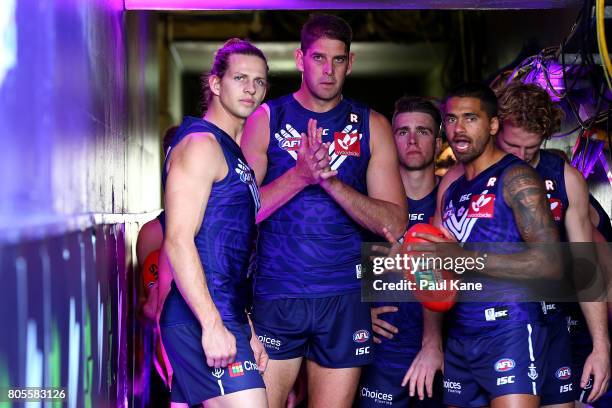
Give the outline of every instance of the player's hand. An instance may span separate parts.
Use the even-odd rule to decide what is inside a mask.
[[[412,397],[417,393],[420,400],[424,399],[426,390],[428,398],[433,397],[433,383],[435,375],[438,370],[443,371],[443,364],[444,362],[443,353],[440,347],[426,345],[422,347],[409,368],[404,377],[401,384],[403,386],[408,386],[409,390],[409,395]]]
[[[157,281],[150,289],[146,299],[142,305],[141,310],[144,317],[150,322],[157,322],[158,320],[157,307],[159,290]]]
[[[380,318],[379,317],[380,314],[396,312],[398,311],[398,308],[394,306],[379,306],[381,307],[371,308],[372,328],[373,332],[385,338],[392,339],[394,334],[398,334],[398,329],[394,326]],[[373,339],[374,343],[379,344],[382,342],[378,337],[374,336]]]
[[[593,402],[603,395],[607,391],[610,378],[610,354],[609,350],[603,349],[598,349],[594,348],[591,354],[586,359],[582,374],[580,386],[583,388],[588,384],[589,378],[592,374],[593,380],[592,389],[588,399],[587,403]]]
[[[301,133],[301,141],[297,153],[296,171],[298,175],[307,185],[316,184],[336,175],[338,171],[332,171],[330,167],[329,143],[322,143],[322,128],[317,128],[317,121],[314,119],[309,119],[308,124],[307,134]]]
[[[331,161],[329,150],[331,143],[322,143],[322,136],[323,128],[317,128],[317,123],[316,119],[310,119],[308,123],[308,136],[312,162],[314,163],[312,170],[315,177],[318,181],[320,183],[328,179],[337,175],[337,171],[331,169],[330,165]]]
[[[220,317],[213,320],[213,323],[206,327],[203,327],[201,340],[203,349],[206,357],[206,362],[209,367],[220,368],[225,367],[234,361],[237,353],[236,346],[236,340],[234,336],[224,325]]]
[[[418,232],[412,233],[413,237],[424,239],[431,242],[436,243],[456,243],[457,241],[453,235],[444,227],[437,228],[444,234],[444,238],[431,234]]]
[[[385,238],[391,245],[372,245],[370,250],[378,255],[370,255],[370,262],[375,258],[380,257],[384,257],[393,258],[397,255],[403,252],[402,244],[400,244],[387,227],[383,227],[383,235]],[[386,272],[401,273],[405,273],[405,270],[390,269],[386,269]]]
[[[258,368],[260,374],[263,374],[265,372],[268,362],[269,358],[265,348],[257,336],[254,333],[251,337],[250,343]]]
[[[397,254],[401,253],[402,249],[402,245],[398,241],[390,232],[389,228],[385,227],[383,229],[383,236],[391,245],[389,246],[373,245],[371,250],[379,253],[388,257],[393,257]]]

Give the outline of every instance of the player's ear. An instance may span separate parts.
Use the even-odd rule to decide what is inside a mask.
[[[490,134],[492,135],[496,135],[498,132],[500,128],[500,125],[499,118],[496,116],[490,119]]]
[[[295,49],[294,56],[296,67],[299,72],[304,72],[304,53],[301,48]]]
[[[435,158],[440,154],[442,147],[442,139],[440,135],[439,134],[436,138],[435,136],[435,149],[434,158]]]
[[[346,75],[349,75],[352,71],[352,66],[354,62],[355,55],[354,52],[349,52],[348,59],[348,64],[347,71]]]
[[[220,92],[220,85],[221,79],[219,76],[215,75],[209,75],[208,79],[208,83],[209,87],[211,93],[217,96],[219,96]]]

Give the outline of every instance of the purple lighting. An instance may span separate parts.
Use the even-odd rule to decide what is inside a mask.
[[[578,0],[439,0],[427,2],[420,0],[297,0],[290,1],[284,0],[125,0],[125,9],[130,10],[247,10],[260,9],[295,10],[330,9],[469,9],[540,9],[573,7],[577,5]]]
[[[547,91],[554,102],[559,102],[565,91],[565,88],[563,78],[564,72],[561,65],[553,61],[543,61],[537,60],[534,61],[535,67],[525,78],[522,82],[536,84]]]
[[[222,9],[229,10],[236,10],[243,9],[247,10],[256,9],[331,9],[341,7],[337,2],[321,0],[295,1],[279,0],[205,0],[125,0],[125,8],[128,10],[218,10]],[[364,2],[361,6],[357,3],[356,8],[370,8],[377,4],[375,1]]]

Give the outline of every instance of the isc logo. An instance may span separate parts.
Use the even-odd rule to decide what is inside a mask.
[[[497,361],[494,367],[495,371],[500,372],[504,372],[512,370],[515,366],[515,364],[514,360],[508,358],[504,358]]]
[[[564,393],[566,392],[573,391],[571,382],[570,384],[567,384],[560,386],[560,393]]]
[[[487,308],[489,309],[485,309],[485,317],[486,321],[494,321],[499,319],[502,320],[506,320],[509,318],[507,309],[501,308],[498,311],[494,308]]]
[[[364,355],[369,354],[369,351],[370,347],[368,346],[369,347],[365,347],[357,348],[355,351],[355,355],[359,356],[360,355]]]
[[[424,219],[424,215],[425,214],[421,213],[416,214],[418,213],[412,214],[413,213],[409,214],[409,220],[412,221],[423,221]]]
[[[515,376],[507,376],[503,377],[497,378],[497,383],[498,387],[500,385],[513,384],[514,382]]]
[[[466,194],[465,194],[461,196],[459,202],[463,202],[469,200],[472,194],[470,193]]]
[[[353,338],[354,342],[358,343],[362,343],[366,342],[369,338],[370,336],[368,331],[361,329],[363,330],[359,330],[354,333]]]

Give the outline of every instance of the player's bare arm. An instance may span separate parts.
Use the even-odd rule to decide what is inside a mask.
[[[559,242],[559,235],[551,214],[544,184],[534,169],[526,165],[518,165],[510,168],[503,178],[503,192],[505,200],[512,210],[521,237],[527,243],[551,243]],[[546,252],[540,248],[532,248],[516,254],[497,256],[490,256],[487,262],[487,266],[483,272],[491,276],[520,278],[550,278],[557,279],[561,277],[561,253],[560,248],[554,245],[549,245]]]
[[[385,227],[396,237],[402,236],[407,224],[407,207],[404,188],[400,176],[396,148],[392,136],[391,126],[384,116],[376,112],[372,111],[370,115],[370,145],[371,155],[366,176],[368,196],[362,194],[345,184],[335,177],[324,180],[319,183],[329,195],[361,226],[383,237]]]
[[[195,133],[188,136],[174,148],[168,167],[168,174],[165,192],[166,217],[167,221],[164,248],[172,266],[174,278],[178,288],[203,328],[202,342],[209,366],[217,368],[226,366],[233,361],[236,353],[235,338],[225,327],[218,311],[212,300],[206,284],[205,275],[194,241],[195,236],[200,228],[211,191],[213,182],[221,179],[228,170],[227,165],[223,160],[222,150],[212,135],[205,133]]]
[[[519,165],[510,169],[503,177],[503,192],[505,200],[512,210],[521,237],[527,243],[548,243],[552,244],[559,241],[558,231],[554,223],[543,183],[537,173],[530,167],[526,165]],[[545,251],[543,247],[533,247],[521,252],[507,255],[493,254],[487,254],[487,260],[486,267],[480,273],[496,277],[520,279],[530,279],[539,278],[560,279],[562,271],[560,246],[548,245]],[[446,240],[423,234],[414,234],[420,237],[429,239],[433,242],[445,242]]]
[[[590,375],[594,376],[593,387],[588,402],[592,402],[598,398],[605,392],[610,375],[610,365],[609,361],[610,345],[607,323],[607,306],[605,302],[580,302],[580,306],[586,321],[593,343],[593,350],[586,360],[581,379],[581,386],[586,386]],[[566,189],[569,203],[565,218],[565,225],[568,236],[570,242],[593,242],[593,227],[590,221],[589,212],[590,204],[588,198],[588,188],[581,174],[574,168],[566,164],[564,169]]]

